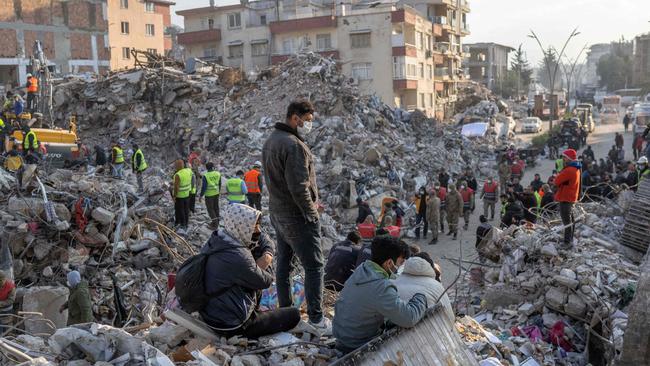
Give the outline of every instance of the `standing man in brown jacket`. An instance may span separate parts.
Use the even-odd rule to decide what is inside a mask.
[[[449,227],[449,231],[447,235],[453,234],[454,241],[457,237],[458,227],[459,218],[463,215],[463,199],[460,193],[457,189],[455,184],[449,184],[449,191],[446,202],[447,212],[447,219]]]
[[[305,293],[309,323],[323,334],[331,333],[331,323],[323,314],[322,308],[324,261],[321,244],[319,216],[317,203],[319,199],[313,155],[302,137],[311,130],[314,111],[312,104],[307,101],[297,101],[288,106],[285,122],[275,123],[275,128],[263,146],[262,159],[264,176],[269,194],[269,206],[270,218],[277,235],[277,260],[276,279],[278,299],[280,307],[288,307],[293,305],[291,291],[290,276],[293,256],[297,256],[305,272]]]

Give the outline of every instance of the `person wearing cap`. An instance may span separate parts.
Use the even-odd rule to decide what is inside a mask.
[[[200,194],[200,198],[205,196],[205,203],[208,214],[211,220],[210,227],[213,229],[217,229],[219,225],[219,219],[220,215],[219,206],[219,200],[221,189],[221,173],[216,170],[212,162],[208,162],[206,165],[207,172],[202,176],[202,188]]]
[[[7,276],[6,272],[0,270],[0,328],[1,330],[3,325],[8,326],[12,324],[12,316],[5,316],[13,313],[13,309],[16,296],[16,288],[15,284],[12,279]]]
[[[564,245],[566,249],[572,247],[575,222],[574,217],[572,212],[574,204],[578,201],[580,192],[581,178],[581,164],[577,159],[577,152],[573,149],[567,149],[561,154],[564,162],[564,167],[555,179],[554,184],[557,189],[555,195],[555,201],[559,203],[560,214],[564,228]]]
[[[111,151],[111,160],[113,177],[121,179],[123,178],[124,154],[121,144],[118,140],[114,144]]]
[[[246,196],[248,201],[249,206],[261,211],[262,207],[261,202],[261,194],[263,187],[262,177],[261,170],[261,162],[257,161],[253,164],[253,168],[244,174],[244,179],[247,190]]]
[[[68,319],[67,324],[68,326],[85,323],[94,322],[94,317],[92,311],[92,304],[88,282],[84,279],[82,279],[80,273],[75,270],[68,273],[67,278],[68,285],[70,289],[70,293],[67,302],[60,307],[59,312],[62,312],[66,309],[68,309]]]
[[[647,157],[643,156],[638,159],[637,164],[637,172],[638,182],[640,183],[645,179],[649,179],[650,177],[650,172],[649,161]]]

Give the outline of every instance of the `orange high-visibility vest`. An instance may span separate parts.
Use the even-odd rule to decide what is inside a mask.
[[[258,179],[261,173],[258,171],[254,169],[253,169],[249,171],[244,175],[244,179],[247,189],[248,193],[261,193],[260,187],[259,186]]]
[[[34,77],[30,77],[32,78],[29,78],[30,85],[28,86],[27,91],[30,93],[34,93],[38,92],[38,79]]]

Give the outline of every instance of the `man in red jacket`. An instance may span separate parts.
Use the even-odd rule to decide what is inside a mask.
[[[575,224],[572,211],[574,204],[578,201],[579,197],[581,181],[581,164],[577,159],[577,152],[573,149],[568,149],[563,152],[562,157],[564,161],[564,167],[554,180],[554,185],[557,187],[555,195],[555,201],[559,203],[560,213],[564,227],[564,249],[570,249],[573,245],[573,236]]]

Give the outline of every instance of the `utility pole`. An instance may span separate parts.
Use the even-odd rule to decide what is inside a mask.
[[[549,130],[552,130],[553,126],[553,119],[557,112],[555,109],[555,103],[553,103],[554,87],[556,77],[560,62],[563,55],[570,40],[574,37],[580,34],[580,32],[578,32],[578,28],[575,28],[568,37],[563,46],[559,54],[558,59],[554,68],[552,69],[547,55],[546,48],[542,44],[538,36],[537,36],[532,29],[528,37],[536,40],[542,51],[545,56],[544,61],[546,65],[547,71],[550,81],[550,97],[551,101],[550,106]]]

